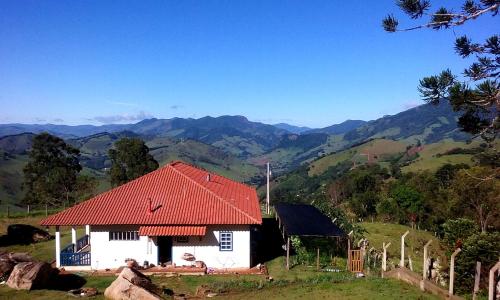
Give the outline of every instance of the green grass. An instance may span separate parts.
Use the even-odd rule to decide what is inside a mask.
[[[440,154],[455,148],[463,148],[467,149],[479,146],[477,142],[467,144],[463,142],[459,142],[448,140],[444,140],[439,142],[426,145],[424,145],[424,149],[419,153],[419,158],[409,165],[402,168],[402,172],[413,172],[425,170],[436,171],[441,166],[447,163],[455,164],[464,163],[470,165],[472,164],[472,155],[465,154],[453,155],[445,155],[438,157],[435,155]]]
[[[234,276],[182,276],[169,278],[161,277],[153,277],[153,281],[159,286],[170,289],[177,293],[185,293],[191,295],[196,291],[196,287],[202,285],[232,287],[228,290],[224,289],[225,293],[219,294],[216,298],[239,299],[312,299],[316,298],[323,299],[402,299],[439,299],[433,295],[422,293],[417,288],[396,280],[376,278],[362,278],[339,282],[325,280],[324,282],[306,281],[276,281],[270,284],[261,284],[266,281],[258,277],[248,278],[237,278],[236,285]],[[0,299],[45,299],[49,300],[58,299],[75,299],[62,291],[47,290],[19,291],[4,286],[0,286]],[[102,294],[107,286],[114,280],[114,276],[101,277],[93,276],[86,276],[86,287],[96,287],[101,294],[93,299],[104,299]]]
[[[337,283],[303,284],[299,283],[283,286],[279,286],[253,291],[227,293],[226,297],[232,299],[403,299],[439,299],[438,297],[420,292],[417,288],[398,281],[378,278],[365,278],[347,282]]]
[[[329,167],[332,167],[344,161],[349,160],[359,162],[368,160],[366,155],[369,154],[372,160],[376,160],[378,161],[383,160],[383,157],[386,156],[399,153],[404,152],[406,148],[406,144],[398,141],[383,139],[377,139],[358,146],[325,156],[311,163],[311,167],[309,173],[310,176],[319,175],[327,171]]]
[[[50,262],[55,260],[55,240],[50,240],[45,242],[36,243],[28,245],[13,245],[5,247],[0,247],[0,252],[6,251],[7,252],[29,252],[35,259]],[[8,225],[13,224],[27,224],[41,228],[38,223],[46,216],[40,214],[36,216],[28,216],[30,217],[23,216],[11,218],[0,218],[0,235],[6,234]],[[69,227],[60,227],[61,241],[61,248],[71,243],[71,232]],[[77,238],[78,238],[84,235],[84,228],[80,227],[77,230]],[[55,234],[52,227],[51,234]]]
[[[375,247],[378,251],[382,252],[382,242],[391,243],[388,249],[388,265],[393,264],[398,265],[400,261],[401,249],[401,235],[405,233],[407,230],[411,232],[405,238],[405,258],[406,262],[409,254],[412,259],[414,271],[419,273],[422,272],[423,259],[423,247],[427,241],[432,239],[433,241],[429,247],[429,255],[436,257],[440,257],[442,264],[446,265],[447,261],[444,249],[440,243],[439,239],[434,236],[431,232],[413,229],[407,226],[395,224],[375,222],[373,223],[365,222],[361,225],[368,231],[365,235],[370,244],[368,248]]]
[[[373,277],[357,279],[350,273],[343,271],[338,273],[317,271],[314,267],[299,265],[295,266],[288,271],[284,267],[284,257],[279,257],[266,263],[270,274],[274,280],[271,284],[261,275],[219,275],[197,276],[179,276],[173,277],[153,276],[152,280],[160,287],[171,289],[178,293],[193,295],[199,285],[208,285],[211,289],[219,292],[224,291],[219,297],[231,299],[310,299],[314,298],[333,299],[398,299],[402,296],[406,299],[436,299],[431,295],[422,293],[417,288],[398,281]],[[393,243],[389,250],[389,259],[397,262],[399,258],[399,237],[408,227],[394,224],[374,223],[362,223],[368,232],[366,236],[374,247],[381,248],[382,241]],[[74,299],[63,291],[45,290],[29,291],[16,291],[0,285],[0,299]],[[46,242],[30,245],[18,245],[0,248],[0,251],[10,251],[29,252],[37,259],[47,261],[53,261],[55,244],[53,240]],[[428,238],[432,237],[431,233],[413,230],[407,238],[407,251],[414,257],[421,256],[421,247]],[[92,276],[79,273],[87,280],[85,287],[96,287],[102,294],[105,288],[116,278],[113,276]],[[37,216],[23,217],[0,219],[0,233],[5,233],[7,226],[14,223],[23,223],[37,226],[38,222],[45,216]],[[61,228],[62,246],[70,242],[70,228]],[[417,270],[421,265],[416,258],[413,263]],[[438,250],[434,248],[437,244],[437,239],[431,248],[431,253]],[[339,266],[345,266],[345,260],[339,259]],[[103,294],[93,299],[104,299]],[[79,228],[79,237],[83,232],[83,228]]]

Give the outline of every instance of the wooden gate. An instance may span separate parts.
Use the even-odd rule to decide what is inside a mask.
[[[352,272],[362,272],[363,270],[363,259],[361,250],[350,250],[349,257],[349,270]]]

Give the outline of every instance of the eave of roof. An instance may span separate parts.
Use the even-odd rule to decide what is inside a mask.
[[[206,226],[141,226],[139,229],[139,235],[142,236],[204,236],[206,233]]]

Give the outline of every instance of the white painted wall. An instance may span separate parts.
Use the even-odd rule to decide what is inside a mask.
[[[158,261],[158,248],[155,243],[155,238],[151,238],[144,236],[140,236],[140,239],[135,241],[121,241],[109,240],[109,231],[138,231],[139,226],[127,226],[123,225],[105,226],[92,226],[91,227],[90,239],[91,243],[91,268],[100,270],[108,268],[117,268],[126,265],[125,259],[130,258],[135,259],[141,266],[145,260],[156,265]]]
[[[184,253],[192,253],[198,261],[203,261],[209,267],[220,269],[221,268],[250,268],[250,225],[219,225],[217,226],[207,226],[207,232],[205,236],[200,239],[199,237],[189,237],[189,243],[178,243],[175,237],[173,237],[172,259],[176,266],[189,265],[192,263],[181,259]],[[233,231],[233,251],[219,251],[219,231]]]
[[[189,237],[189,243],[178,243],[173,236],[172,260],[177,266],[188,265],[192,263],[182,259],[183,253],[192,253],[196,258],[196,260],[203,261],[209,267],[220,269],[223,268],[250,268],[250,225],[219,225],[215,226],[207,226],[207,234],[203,237]],[[118,268],[125,265],[125,259],[133,257],[141,266],[145,260],[156,265],[158,262],[158,247],[156,243],[156,237],[151,238],[143,236],[137,241],[109,241],[109,231],[137,231],[139,226],[112,225],[114,226],[91,226],[90,234],[91,248],[91,268],[99,270],[109,268],[111,269]],[[233,251],[219,251],[219,231],[233,231]]]

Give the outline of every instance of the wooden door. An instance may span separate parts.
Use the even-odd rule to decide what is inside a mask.
[[[363,259],[362,255],[361,250],[350,250],[349,260],[349,270],[352,272],[362,272],[363,270]]]

